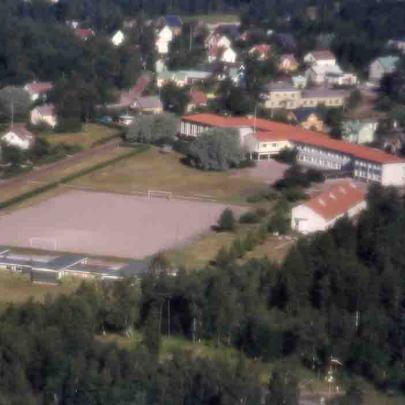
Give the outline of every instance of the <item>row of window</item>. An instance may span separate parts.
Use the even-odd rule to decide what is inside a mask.
[[[301,155],[298,157],[298,161],[305,162],[325,168],[336,170],[340,170],[342,166],[338,163],[330,161],[330,160],[315,158],[312,156]]]

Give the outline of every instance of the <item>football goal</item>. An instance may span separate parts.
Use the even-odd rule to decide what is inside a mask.
[[[172,192],[156,190],[148,190],[148,199],[157,198],[161,198],[169,200],[171,200],[173,196]]]
[[[31,248],[36,249],[50,251],[56,251],[57,249],[57,240],[54,238],[49,238],[33,237],[29,239],[30,245]]]

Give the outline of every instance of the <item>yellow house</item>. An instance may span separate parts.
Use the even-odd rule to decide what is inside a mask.
[[[320,132],[324,132],[325,128],[323,118],[321,112],[314,108],[302,108],[294,111],[290,111],[288,115],[289,121],[298,125],[305,129]]]

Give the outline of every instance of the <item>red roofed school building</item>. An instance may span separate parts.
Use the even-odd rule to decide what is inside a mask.
[[[299,233],[307,234],[319,231],[324,231],[330,228],[341,218],[345,216],[351,218],[359,214],[362,210],[366,208],[365,192],[361,190],[352,181],[342,181],[335,184],[317,196],[309,200],[304,203],[293,208],[291,214],[291,228]]]
[[[190,137],[195,137],[209,128],[233,128],[238,130],[241,144],[252,157],[257,160],[266,159],[278,154],[283,148],[294,148],[298,151],[297,160],[300,164],[324,170],[339,172],[367,182],[376,182],[386,186],[405,186],[405,159],[376,149],[330,138],[328,135],[281,123],[252,117],[226,117],[214,114],[195,114],[184,116],[181,121],[179,136]]]

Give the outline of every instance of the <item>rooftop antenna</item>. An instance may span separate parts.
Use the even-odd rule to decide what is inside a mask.
[[[11,104],[11,128],[15,127],[14,126],[14,103],[12,99]]]
[[[254,114],[254,134],[256,134],[256,129],[257,113],[257,104],[255,105]]]

